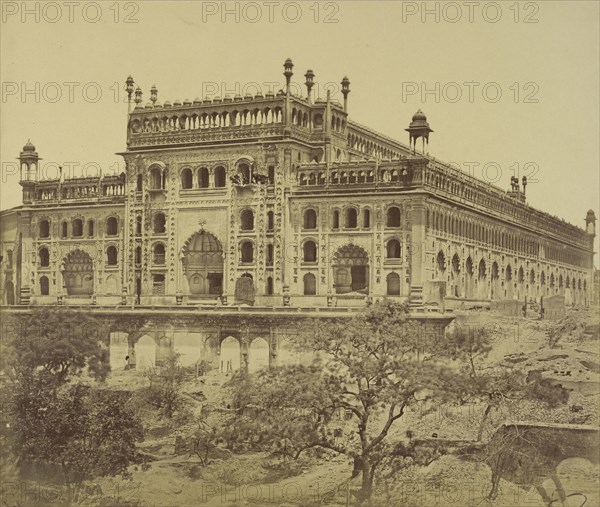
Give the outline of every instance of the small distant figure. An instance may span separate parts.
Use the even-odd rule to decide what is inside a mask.
[[[125,365],[124,370],[126,370],[130,369],[129,360],[129,355],[126,355],[125,358]]]

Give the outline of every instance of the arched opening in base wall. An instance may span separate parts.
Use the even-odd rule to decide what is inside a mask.
[[[225,373],[231,373],[240,369],[240,355],[241,353],[239,340],[232,336],[228,336],[221,342],[220,349],[220,372]]]
[[[202,334],[198,332],[174,331],[174,351],[176,354],[180,354],[179,361],[182,366],[191,366],[197,363],[201,359],[203,345]]]
[[[155,366],[156,362],[156,342],[149,336],[144,334],[136,343],[134,348],[136,361],[136,369],[141,370],[147,369]]]
[[[129,355],[128,334],[123,332],[111,332],[109,339],[109,359],[111,370],[125,369],[124,368],[128,362],[124,359]]]
[[[248,358],[248,371],[252,373],[262,369],[269,369],[269,357],[270,353],[269,348],[269,344],[267,340],[263,338],[255,338],[250,344]]]

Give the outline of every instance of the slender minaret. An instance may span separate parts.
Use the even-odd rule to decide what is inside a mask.
[[[33,202],[35,195],[35,189],[39,176],[39,157],[35,147],[29,139],[19,156],[19,158],[21,173],[20,183],[23,189],[23,202],[24,204]]]
[[[342,93],[344,97],[344,103],[343,108],[344,106],[344,112],[347,112],[347,97],[350,92],[349,86],[350,82],[347,76],[344,76],[344,77],[341,82],[342,88]]]
[[[313,104],[312,103],[311,91],[314,85],[314,79],[315,75],[311,69],[310,69],[306,71],[305,77],[306,79],[305,84],[307,88],[307,100],[309,104]]]

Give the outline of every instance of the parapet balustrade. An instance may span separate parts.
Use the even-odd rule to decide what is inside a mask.
[[[133,118],[130,122],[130,134],[135,135],[147,133],[162,133],[195,130],[204,130],[272,125],[282,123],[283,116],[281,106],[274,109],[269,108],[239,111],[206,112],[200,113],[182,114],[170,116],[158,116],[159,113],[150,114],[141,118]]]
[[[101,179],[101,183],[79,185],[71,183],[63,184],[57,182],[50,186],[45,186],[49,183],[42,184],[41,188],[38,188],[36,195],[37,200],[42,201],[52,201],[76,199],[84,199],[119,196],[125,196],[125,186],[121,181],[117,182],[110,182],[104,183]]]
[[[402,186],[411,185],[415,181],[414,176],[414,170],[409,170],[406,164],[399,164],[389,163],[380,166],[376,164],[360,165],[356,163],[344,164],[339,164],[335,163],[327,170],[326,165],[316,165],[314,168],[309,166],[301,166],[297,168],[297,181],[299,186],[325,185],[328,177],[330,185],[353,185],[378,184],[384,186],[388,184],[395,186]]]

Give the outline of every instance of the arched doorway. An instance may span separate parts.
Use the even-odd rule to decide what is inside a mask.
[[[369,274],[368,255],[364,249],[356,245],[345,245],[336,252],[333,259],[334,281],[334,287],[337,294],[341,294],[353,292],[359,292],[364,294],[368,294],[369,286]]]
[[[228,336],[221,342],[220,349],[220,371],[223,373],[230,373],[240,369],[240,345],[238,340],[232,336]]]
[[[487,280],[487,269],[485,261],[481,258],[478,268],[478,276],[477,280],[478,294],[479,299],[488,299]]]
[[[514,286],[512,268],[509,264],[505,270],[505,278],[504,282],[505,284],[504,297],[507,299],[513,299],[513,284]]]
[[[249,348],[248,363],[248,371],[251,373],[255,372],[261,369],[267,369],[269,366],[269,344],[267,340],[263,338],[255,338],[250,344]]]
[[[67,257],[63,260],[63,280],[68,296],[91,296],[94,290],[93,269],[93,262],[91,256],[87,253],[78,249],[69,253]]]
[[[134,348],[136,360],[136,369],[141,370],[147,369],[155,366],[156,360],[156,342],[149,336],[144,334],[136,343]]]
[[[244,304],[253,305],[255,300],[255,293],[253,280],[252,276],[248,274],[244,274],[236,280],[235,291],[235,300],[236,304]]]
[[[491,272],[491,300],[499,299],[500,291],[500,285],[499,268],[497,262],[493,262]]]
[[[214,235],[204,231],[200,231],[192,236],[186,243],[183,248],[183,271],[188,281],[190,295],[195,296],[206,296],[208,295],[217,296],[222,294],[223,269],[223,254],[221,245]]]
[[[452,295],[458,298],[463,296],[462,291],[460,276],[460,259],[457,253],[453,255],[452,262],[451,278],[452,290]]]
[[[465,296],[470,299],[474,297],[474,275],[473,262],[471,257],[468,257],[466,261],[465,268],[466,272],[465,279]]]
[[[10,306],[15,305],[15,294],[14,285],[12,281],[6,281],[5,284],[5,298],[6,304]]]

